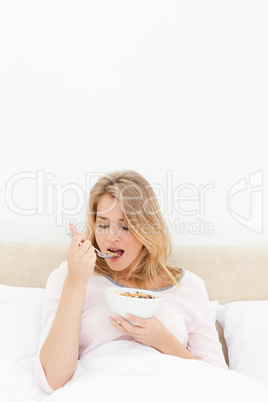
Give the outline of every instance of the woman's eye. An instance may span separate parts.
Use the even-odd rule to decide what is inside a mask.
[[[111,226],[107,224],[108,225],[99,224],[96,226],[100,229],[107,229]],[[122,229],[126,231],[128,231],[131,229],[127,228],[129,227],[121,226],[121,230]]]

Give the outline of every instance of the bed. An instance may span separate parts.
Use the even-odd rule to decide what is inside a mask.
[[[29,402],[46,401],[88,401],[93,394],[96,401],[113,400],[159,400],[171,398],[178,400],[235,401],[268,401],[268,348],[266,339],[268,335],[268,248],[218,247],[175,247],[170,258],[171,262],[200,276],[205,282],[210,300],[211,310],[219,335],[225,358],[230,370],[221,370],[200,361],[188,361],[171,356],[167,356],[137,343],[116,342],[97,348],[88,360],[78,365],[73,379],[64,387],[49,395],[43,392],[36,382],[34,374],[34,360],[38,350],[43,299],[48,276],[66,257],[67,244],[44,244],[0,243],[0,316],[1,322],[0,345],[0,371],[1,377],[0,400],[4,402],[25,401]]]

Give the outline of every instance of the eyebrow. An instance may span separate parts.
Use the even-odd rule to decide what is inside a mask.
[[[96,219],[99,219],[106,220],[110,221],[110,219],[106,217],[101,216],[97,216]],[[122,219],[117,220],[120,221],[124,222],[126,220]]]

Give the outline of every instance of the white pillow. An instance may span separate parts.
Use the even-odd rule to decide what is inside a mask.
[[[217,311],[219,303],[218,301],[210,301],[209,303],[212,316],[214,321],[216,322],[217,316]]]
[[[0,304],[0,319],[1,323],[0,340],[0,350],[1,362],[13,367],[12,368],[33,370],[33,363],[38,350],[41,326],[41,313],[18,306],[17,307],[10,305]]]
[[[4,285],[0,285],[0,321],[1,325],[0,338],[0,349],[1,363],[4,363],[13,368],[33,370],[33,362],[38,350],[41,326],[42,309],[45,290],[40,288],[15,287]]]
[[[40,288],[22,287],[17,287],[5,285],[0,285],[0,303],[3,304],[23,307],[28,308],[35,311],[42,312],[43,301],[45,292],[45,289]]]
[[[226,342],[228,348],[229,366],[232,369],[242,374],[246,375],[267,385],[268,385],[268,300],[266,301],[242,301],[229,303],[223,306],[219,304],[217,314],[217,320],[223,329]]]

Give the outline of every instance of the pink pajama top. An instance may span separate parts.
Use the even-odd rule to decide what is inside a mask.
[[[188,271],[184,271],[178,286],[169,286],[162,289],[152,289],[157,292],[161,292],[163,300],[156,315],[173,335],[199,360],[210,363],[219,368],[228,369],[224,359],[221,345],[212,315],[204,282],[200,277]],[[95,348],[107,342],[119,340],[127,340],[135,342],[133,338],[123,333],[112,325],[108,319],[111,314],[105,302],[103,289],[107,287],[121,287],[124,286],[114,281],[109,277],[92,274],[88,282],[81,321],[80,334],[79,359]],[[47,282],[43,312],[40,342],[40,350],[49,332],[57,310],[63,286],[68,271],[67,260],[54,271],[50,275]],[[42,389],[49,394],[54,390],[49,386],[39,358],[39,352],[35,362],[35,375]]]

